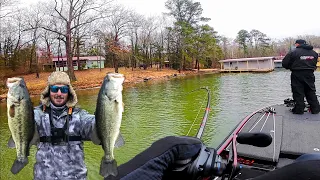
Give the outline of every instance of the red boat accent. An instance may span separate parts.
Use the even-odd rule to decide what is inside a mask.
[[[242,120],[242,121],[234,131],[233,134],[233,136],[231,136],[227,139],[223,145],[221,145],[217,151],[217,155],[218,154],[220,155],[223,150],[230,144],[234,137],[235,136],[238,134],[243,127],[250,119],[250,118],[258,112],[264,109],[265,108],[261,108],[261,109],[256,111],[252,113]]]

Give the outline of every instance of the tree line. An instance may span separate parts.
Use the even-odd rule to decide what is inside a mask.
[[[320,36],[310,35],[302,35],[295,37],[289,37],[278,40],[274,39],[274,40],[269,37],[264,33],[258,30],[254,29],[250,30],[250,31],[242,29],[237,34],[236,38],[234,39],[229,38],[221,36],[220,41],[220,47],[222,47],[225,59],[232,58],[258,57],[271,56],[285,56],[294,46],[296,39],[305,39],[308,43],[316,48],[320,48]]]
[[[41,1],[29,7],[18,7],[18,2],[14,0],[0,0],[0,70],[2,75],[9,72],[32,73],[40,71],[37,51],[41,50],[42,55],[49,59],[53,56],[66,56],[69,76],[72,80],[76,80],[73,67],[72,57],[77,56],[80,70],[79,56],[97,55],[106,57],[105,67],[113,67],[118,73],[118,67],[123,66],[132,68],[154,66],[161,69],[166,62],[170,67],[180,71],[193,68],[199,69],[201,64],[204,68],[210,68],[222,59],[261,56],[272,56],[283,55],[289,50],[295,39],[291,38],[276,41],[271,39],[265,34],[257,30],[240,30],[234,40],[220,35],[207,23],[211,19],[202,16],[203,10],[200,3],[192,0],[167,0],[164,5],[168,11],[159,17],[153,16],[147,17],[116,3],[111,0],[53,0]],[[313,36],[302,37],[315,46],[320,46],[320,37]]]

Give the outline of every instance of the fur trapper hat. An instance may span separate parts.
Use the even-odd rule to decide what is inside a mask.
[[[67,107],[74,107],[77,103],[78,102],[76,93],[71,84],[70,79],[67,73],[58,71],[52,73],[51,74],[48,78],[47,86],[41,94],[40,100],[42,104],[48,107],[49,107],[50,103],[50,86],[53,85],[59,84],[68,85],[69,87],[69,93],[68,100],[66,104]]]

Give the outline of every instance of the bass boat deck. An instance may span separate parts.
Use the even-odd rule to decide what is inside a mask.
[[[260,132],[270,134],[272,137],[272,143],[266,147],[257,147],[250,145],[236,143],[237,159],[238,163],[243,167],[237,174],[234,179],[245,179],[252,178],[267,172],[284,166],[293,163],[295,159],[304,154],[309,153],[316,153],[320,151],[320,114],[312,114],[308,111],[301,115],[297,114],[293,114],[290,110],[293,106],[293,101],[289,99],[286,99],[284,104],[270,106],[259,110],[249,115],[241,121],[217,149],[218,149],[218,154],[227,159],[230,150],[232,146],[233,137],[239,133],[253,133]]]

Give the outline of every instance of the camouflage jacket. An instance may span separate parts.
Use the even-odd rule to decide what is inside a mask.
[[[67,180],[76,179],[86,179],[87,169],[84,162],[83,143],[82,141],[70,141],[69,144],[61,145],[52,145],[52,143],[46,142],[42,142],[38,143],[38,149],[36,153],[36,162],[34,166],[34,180],[41,180],[58,179],[62,180],[69,179]],[[90,114],[86,111],[79,108],[73,108],[72,119],[69,123],[68,134],[70,136],[80,136],[84,140],[89,140],[94,127],[95,119],[94,115]],[[39,106],[34,109],[34,115],[38,133],[40,137],[47,136],[51,136],[51,131],[49,115],[47,112],[43,112],[42,106]],[[67,109],[58,117],[53,119],[53,125],[57,128],[62,128],[66,122],[67,114]]]

